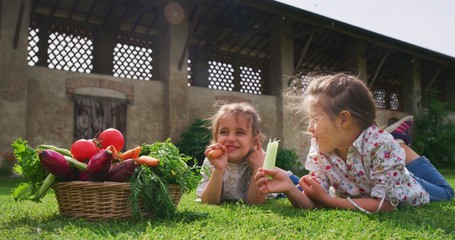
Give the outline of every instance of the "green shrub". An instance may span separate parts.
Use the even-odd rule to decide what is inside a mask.
[[[299,168],[301,164],[298,160],[298,156],[294,150],[287,149],[282,147],[279,147],[277,152],[276,165],[276,166],[286,170],[289,170],[294,171]]]
[[[14,159],[3,159],[5,160],[0,160],[0,177],[8,177],[12,175],[13,173],[13,168],[16,162],[16,160]]]
[[[422,106],[424,110],[422,114],[415,116],[415,124],[412,130],[412,135],[414,139],[412,147],[419,154],[427,157],[435,166],[440,168],[455,167],[455,150],[454,146],[455,140],[455,124],[448,118],[454,105],[449,103],[445,103],[438,100],[435,93],[430,92],[423,96],[422,102]]]
[[[179,148],[180,152],[193,157],[193,163],[197,162],[199,166],[203,164],[202,163],[205,157],[204,152],[206,148],[209,144],[211,140],[211,132],[209,128],[210,123],[206,120],[199,119],[195,119],[187,130],[181,134],[181,138],[179,142],[174,144]]]

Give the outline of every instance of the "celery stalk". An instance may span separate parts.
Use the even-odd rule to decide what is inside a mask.
[[[35,196],[35,200],[38,201],[43,197],[44,197],[46,193],[52,186],[56,180],[56,176],[50,173],[48,175],[41,186],[37,192],[37,193]]]
[[[270,138],[268,145],[267,146],[265,158],[263,166],[266,169],[272,169],[275,167],[277,152],[278,150],[279,140],[275,140],[274,138],[273,142]],[[270,180],[272,180],[274,178],[271,176],[265,176]]]

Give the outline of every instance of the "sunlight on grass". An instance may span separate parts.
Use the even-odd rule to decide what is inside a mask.
[[[159,239],[303,239],[455,239],[455,200],[442,203],[433,203],[420,208],[407,207],[395,212],[369,215],[358,212],[322,209],[318,210],[306,210],[294,209],[286,199],[270,199],[265,204],[258,206],[251,206],[240,203],[229,203],[218,206],[206,205],[194,201],[195,196],[194,192],[184,195],[179,203],[177,217],[171,220],[146,220],[140,221],[114,220],[105,222],[101,221],[88,221],[81,219],[67,218],[60,215],[55,197],[52,193],[47,195],[40,204],[27,201],[15,202],[10,193],[11,189],[18,183],[18,179],[1,179],[0,192],[0,235],[2,239]],[[451,171],[442,171],[451,185],[455,187],[455,170]]]

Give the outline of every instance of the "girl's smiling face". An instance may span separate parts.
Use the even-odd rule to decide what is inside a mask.
[[[332,121],[328,115],[324,113],[321,109],[310,108],[309,112],[310,116],[310,120],[309,125],[307,130],[312,134],[312,138],[316,140],[320,152],[325,153],[329,153],[334,151],[340,146],[339,141],[339,137],[340,133],[337,130],[336,121]]]
[[[235,163],[241,163],[248,152],[253,146],[256,146],[257,138],[253,136],[251,127],[250,122],[248,118],[241,114],[232,113],[228,113],[219,120],[218,129],[215,141],[227,147],[228,153],[228,161]]]

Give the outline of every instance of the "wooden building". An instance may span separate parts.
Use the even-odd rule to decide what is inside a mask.
[[[11,152],[10,143],[21,136],[32,144],[48,143],[68,148],[75,139],[91,137],[102,128],[115,127],[125,133],[127,148],[144,142],[151,143],[169,138],[178,141],[180,134],[197,118],[206,118],[214,111],[212,105],[217,100],[243,100],[253,103],[263,115],[264,131],[267,136],[281,139],[285,147],[297,150],[304,157],[308,146],[308,138],[298,130],[296,121],[283,107],[282,90],[287,87],[291,75],[316,71],[331,72],[346,72],[358,75],[370,86],[380,109],[377,121],[384,126],[390,118],[399,118],[409,113],[418,114],[420,110],[420,96],[424,89],[438,89],[442,100],[455,100],[455,59],[451,57],[282,4],[278,2],[264,0],[47,0],[0,0],[0,117],[0,154]]]

